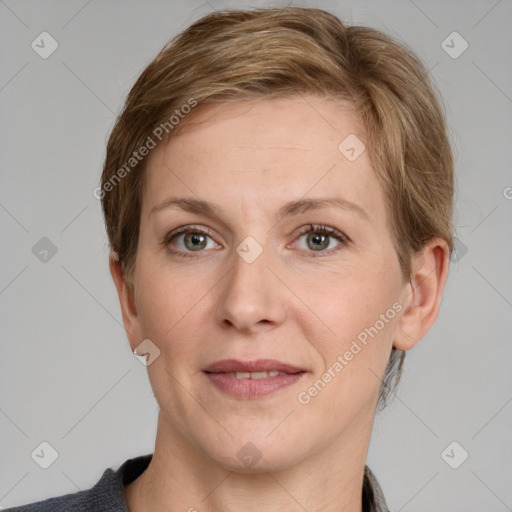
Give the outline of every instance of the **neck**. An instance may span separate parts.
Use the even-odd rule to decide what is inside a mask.
[[[269,470],[261,469],[257,472],[244,473],[227,470],[191,445],[189,441],[170,428],[160,412],[155,447],[152,460],[144,473],[124,489],[130,512],[145,512],[149,510],[216,512],[221,511],[236,512],[242,509],[248,512],[264,510],[271,512],[291,512],[316,509],[326,512],[362,512],[362,489],[364,470],[373,419],[363,426],[359,425],[346,435],[337,443],[328,445],[322,450],[302,460],[299,464],[279,470]]]

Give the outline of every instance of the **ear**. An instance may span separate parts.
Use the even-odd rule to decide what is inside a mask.
[[[117,253],[112,251],[109,258],[109,263],[110,271],[116,287],[122,313],[123,322],[132,351],[140,344],[142,340],[139,320],[137,312],[133,287],[130,287],[125,280],[121,264]]]
[[[437,237],[430,240],[421,251],[413,256],[411,280],[404,289],[401,301],[404,307],[403,312],[396,329],[393,345],[397,349],[405,351],[415,346],[427,333],[437,319],[440,307],[443,290],[448,276],[449,262],[449,248],[446,241]]]

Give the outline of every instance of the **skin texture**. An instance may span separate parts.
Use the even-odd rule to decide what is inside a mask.
[[[134,296],[130,294],[114,252],[109,265],[119,296],[125,326],[132,351],[147,337],[160,349],[160,356],[146,369],[160,410],[154,456],[147,470],[125,490],[130,511],[154,510],[247,511],[294,511],[311,510],[360,512],[363,473],[381,380],[393,345],[405,351],[413,347],[427,332],[436,319],[448,270],[448,244],[435,238],[414,258],[411,282],[403,281],[393,241],[383,193],[366,150],[354,161],[349,161],[337,148],[350,133],[365,141],[365,134],[357,115],[341,102],[311,95],[295,98],[239,101],[196,111],[184,131],[149,154],[134,278]],[[293,364],[307,371],[296,384],[259,399],[243,400],[228,396],[212,385],[201,369],[226,357],[247,360],[270,358]],[[317,381],[348,350],[358,334],[374,324],[398,302],[401,309],[307,405],[299,402],[296,396]],[[332,207],[276,218],[279,208],[289,201],[340,196],[364,211]],[[210,201],[219,207],[219,218],[169,207],[151,212],[155,205],[170,197],[185,197]],[[324,244],[298,231],[311,223],[335,228],[349,238],[345,243],[328,234]],[[180,234],[169,240],[170,232],[187,225],[210,230],[199,252]],[[264,251],[249,264],[235,250],[248,235],[254,238]],[[262,457],[250,468],[236,454],[250,441]]]

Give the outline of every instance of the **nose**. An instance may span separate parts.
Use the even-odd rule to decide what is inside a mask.
[[[286,314],[286,307],[285,286],[276,275],[270,254],[266,249],[253,261],[243,253],[234,252],[232,259],[232,269],[223,281],[223,288],[219,300],[217,311],[217,319],[225,327],[231,326],[237,330],[246,334],[255,333],[262,330],[274,328],[284,321]]]

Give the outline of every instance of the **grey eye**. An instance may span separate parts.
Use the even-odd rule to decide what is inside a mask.
[[[207,244],[207,235],[199,233],[188,233],[184,235],[184,241],[185,245],[189,250],[194,251],[200,250],[205,248]]]
[[[306,243],[311,250],[317,251],[326,249],[329,245],[330,239],[330,235],[325,234],[321,234],[309,233],[306,239]]]

